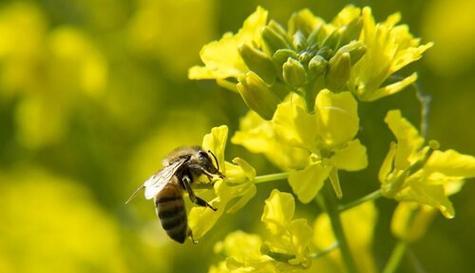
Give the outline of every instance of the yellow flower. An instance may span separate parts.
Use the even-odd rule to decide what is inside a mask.
[[[424,140],[413,126],[405,119],[401,115],[400,110],[392,110],[387,113],[385,120],[391,130],[396,137],[397,143],[392,143],[389,151],[381,167],[379,174],[379,178],[383,195],[389,198],[393,198],[400,201],[411,201],[439,209],[442,214],[448,218],[453,218],[455,214],[452,204],[448,198],[448,196],[459,191],[465,178],[475,177],[475,157],[467,155],[461,154],[454,150],[441,151],[437,150],[430,153],[430,146],[423,146]]]
[[[399,239],[408,242],[413,242],[421,238],[425,233],[429,225],[433,220],[436,213],[436,209],[426,205],[421,205],[415,202],[400,202],[397,207],[393,214],[391,222],[391,229],[393,234]]]
[[[205,207],[194,207],[190,210],[189,217],[189,225],[193,233],[194,238],[198,239],[202,237],[214,226],[217,221],[225,212],[230,213],[237,211],[245,205],[256,193],[256,188],[252,181],[253,181],[256,174],[255,169],[245,161],[239,158],[233,158],[232,163],[225,161],[224,154],[228,133],[228,127],[224,125],[222,126],[213,128],[209,134],[205,135],[202,145],[203,149],[211,151],[217,158],[220,170],[226,178],[216,181],[212,190],[207,190],[208,194],[212,193],[215,197],[209,202],[213,207],[217,208],[217,212]],[[234,201],[232,205],[228,206],[231,200]]]
[[[369,7],[365,7],[362,12],[363,22],[363,29],[359,40],[366,46],[366,54],[352,67],[349,83],[350,90],[362,100],[367,101],[373,101],[386,96],[399,92],[407,86],[416,81],[417,77],[416,73],[388,85],[382,86],[387,79],[392,75],[407,65],[421,58],[423,53],[434,44],[430,43],[420,45],[420,39],[413,37],[407,25],[396,25],[400,19],[400,14],[397,13],[390,16],[384,22],[376,24]]]
[[[295,207],[295,202],[292,195],[274,190],[266,201],[264,211],[261,219],[264,223],[269,233],[265,241],[258,235],[249,234],[239,231],[234,232],[228,235],[223,242],[220,242],[215,245],[215,252],[220,253],[224,253],[227,257],[224,261],[210,268],[210,273],[222,273],[226,272],[239,273],[249,272],[258,273],[299,272],[311,265],[310,252],[312,229],[307,223],[306,219],[293,219]]]
[[[254,153],[264,154],[271,162],[282,170],[301,169],[307,165],[309,153],[302,149],[294,147],[278,141],[277,139],[271,122],[263,119],[256,113],[250,110],[240,121],[240,130],[235,133],[231,140],[232,143],[241,145],[251,152]]]
[[[366,148],[355,137],[359,128],[359,120],[357,110],[357,103],[350,92],[333,93],[326,89],[318,94],[315,101],[315,113],[311,114],[306,111],[302,99],[296,96],[278,106],[272,121],[274,131],[278,139],[283,143],[307,151],[309,164],[302,170],[291,171],[289,183],[301,202],[308,203],[313,199],[321,188],[325,180],[329,177],[338,196],[342,196],[338,176],[338,170],[355,171],[365,168],[367,164]]]
[[[310,266],[311,262],[310,253],[310,242],[308,239],[312,234],[312,229],[308,224],[306,219],[301,218],[297,219],[293,219],[295,210],[295,201],[291,194],[279,191],[274,189],[269,197],[265,202],[264,212],[261,218],[265,225],[269,233],[268,240],[266,243],[269,249],[268,255],[275,255],[277,254],[289,256],[287,262],[292,265],[300,265],[305,268]]]
[[[215,79],[219,82],[227,78],[237,78],[249,71],[241,57],[238,48],[244,44],[260,44],[260,32],[265,25],[267,20],[267,16],[268,12],[259,6],[255,12],[248,17],[244,22],[242,27],[237,34],[227,33],[218,41],[214,41],[206,45],[201,49],[200,54],[201,59],[205,65],[192,67],[189,71],[189,79]]]
[[[356,265],[360,272],[370,273],[378,271],[371,251],[372,247],[374,230],[377,219],[377,210],[375,206],[372,202],[367,202],[341,214],[342,222],[346,235],[350,249],[355,258]],[[316,220],[314,224],[314,230],[313,241],[316,247],[322,250],[331,247],[335,242],[335,240],[328,215],[322,214]],[[344,272],[344,266],[341,260],[341,256],[340,251],[336,250],[329,255],[314,261],[312,268],[315,272],[330,273]]]

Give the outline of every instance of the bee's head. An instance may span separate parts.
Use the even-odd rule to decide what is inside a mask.
[[[205,151],[201,149],[199,149],[196,154],[196,159],[199,165],[200,165],[211,174],[216,174],[220,176],[220,177],[224,177],[222,173],[221,173],[219,169],[220,167],[217,159],[215,155],[210,151]]]

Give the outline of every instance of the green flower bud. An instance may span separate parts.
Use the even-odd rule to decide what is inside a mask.
[[[335,54],[335,56],[330,59],[329,65],[330,65],[328,73],[327,72],[326,82],[329,88],[330,89],[335,91],[342,90],[346,87],[346,83],[350,77],[351,67],[351,58],[349,53],[346,52],[341,54]]]
[[[270,83],[274,81],[276,74],[276,70],[271,58],[266,55],[262,52],[255,48],[247,44],[243,44],[238,49],[241,56],[243,60],[249,69],[259,75],[265,82]]]
[[[275,31],[276,33],[285,38],[286,36],[287,38],[287,31],[277,22],[273,20],[270,20],[268,27]]]
[[[310,33],[307,39],[307,44],[311,46],[309,47],[317,47],[320,43],[321,45],[325,37],[325,32],[321,26],[317,28]]]
[[[270,54],[274,54],[277,50],[287,48],[291,48],[291,47],[287,40],[285,36],[268,26],[265,26],[263,30],[261,35],[265,46],[269,53]]]
[[[341,35],[338,31],[333,31],[330,35],[329,34],[325,40],[324,39],[322,46],[320,47],[327,47],[334,50],[337,49],[340,43]]]
[[[308,9],[305,10],[301,10],[303,11],[293,13],[291,17],[288,22],[288,27],[289,33],[293,35],[295,32],[300,31],[306,36],[308,36],[314,29],[315,25],[314,18],[315,18]]]
[[[275,64],[275,65],[279,66],[283,66],[283,65],[288,59],[290,57],[297,59],[299,56],[296,52],[290,49],[279,49],[273,54],[272,58]]]
[[[319,55],[323,57],[324,59],[329,60],[334,54],[334,50],[331,49],[327,47],[322,47],[322,48],[318,50],[317,55]]]
[[[308,67],[309,73],[312,78],[315,78],[325,73],[327,69],[328,63],[322,56],[316,55],[309,61]]]
[[[304,85],[306,80],[306,74],[305,69],[302,64],[298,61],[292,58],[288,58],[288,59],[285,64],[284,62],[283,69],[283,77],[285,81],[285,82],[294,87],[299,87]]]
[[[293,36],[293,43],[294,47],[298,50],[302,50],[306,48],[307,46],[306,39],[304,35],[301,31],[297,31]]]
[[[342,47],[338,50],[336,54],[349,53],[351,58],[351,64],[353,65],[357,62],[363,57],[366,52],[366,47],[362,42],[358,41],[354,41]]]
[[[363,21],[361,17],[358,17],[345,26],[340,29],[341,37],[340,43],[342,44],[346,44],[354,40],[358,40],[360,34],[363,26]]]
[[[238,90],[247,106],[252,110],[259,114],[263,118],[267,120],[271,119],[275,110],[277,106],[280,102],[280,99],[273,93],[269,87],[255,72],[248,71],[245,76],[239,79],[239,83],[236,85]]]
[[[289,57],[291,57],[295,59],[298,59],[298,54],[294,51],[290,49],[279,49],[273,54],[272,58],[276,68],[278,76],[281,81],[284,81],[283,74],[283,69],[282,67]]]

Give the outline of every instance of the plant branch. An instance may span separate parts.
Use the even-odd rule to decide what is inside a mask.
[[[254,181],[255,184],[263,183],[273,181],[280,180],[284,180],[288,178],[289,174],[288,172],[284,172],[280,173],[277,173],[264,175],[256,176],[253,181]]]
[[[382,196],[381,190],[379,189],[378,189],[358,199],[347,204],[341,205],[339,205],[338,210],[341,212],[350,209],[359,205],[366,202],[378,199],[379,198]]]
[[[383,273],[395,273],[407,249],[407,243],[403,241],[399,241],[394,248],[389,259],[384,268]]]
[[[329,217],[333,232],[339,246],[342,258],[348,273],[357,273],[357,271],[353,257],[349,248],[342,224],[341,219],[339,213],[337,201],[336,197],[332,191],[330,186],[327,182],[321,192],[322,196],[317,198],[317,202],[322,206],[322,209],[326,211]]]

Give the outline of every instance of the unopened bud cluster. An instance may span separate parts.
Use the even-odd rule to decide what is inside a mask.
[[[324,24],[314,27],[314,23],[300,13],[295,13],[290,20],[289,29],[285,30],[280,24],[272,20],[261,30],[262,45],[258,45],[249,43],[243,44],[239,47],[239,54],[246,65],[251,71],[239,79],[238,89],[247,105],[266,119],[270,119],[277,105],[289,91],[295,92],[303,96],[309,104],[309,110],[313,107],[312,102],[315,97],[315,90],[326,88],[336,91],[346,90],[351,68],[365,54],[366,48],[362,42],[357,41],[362,28],[362,17],[357,17],[346,25],[331,28]]]

